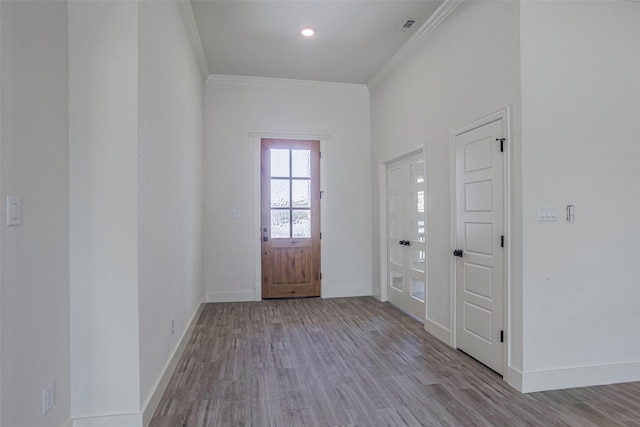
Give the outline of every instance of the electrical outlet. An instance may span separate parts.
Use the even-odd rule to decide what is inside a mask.
[[[175,331],[175,324],[174,319],[171,319],[171,334],[173,335]]]
[[[42,415],[44,415],[54,406],[55,402],[55,381],[45,387],[42,392]]]

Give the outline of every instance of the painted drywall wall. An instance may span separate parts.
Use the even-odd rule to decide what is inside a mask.
[[[427,231],[428,255],[426,328],[442,338],[450,335],[450,301],[451,217],[450,198],[451,166],[449,132],[506,107],[511,106],[511,133],[509,139],[512,170],[511,207],[514,218],[518,216],[521,194],[519,173],[520,167],[519,108],[520,98],[519,75],[519,4],[515,2],[493,2],[463,2],[387,77],[371,88],[372,158],[374,193],[374,293],[380,294],[380,263],[387,261],[379,259],[379,206],[378,169],[380,164],[421,144],[425,146],[427,162]],[[519,365],[521,356],[517,354],[520,302],[517,298],[520,255],[519,250],[521,230],[515,221],[510,234],[512,266],[512,304],[511,344],[515,349],[512,363]]]
[[[637,160],[640,156],[640,25],[640,3],[599,1],[595,2],[523,2],[522,7],[522,131],[523,158],[524,302],[524,390],[533,390],[623,381],[640,380],[640,344],[637,329],[639,323],[640,278],[640,200],[637,196],[640,178]],[[556,204],[560,218],[557,223],[537,223],[537,208],[540,203]],[[565,206],[575,204],[575,222],[565,221]]]
[[[91,417],[124,414],[137,414],[140,410],[139,332],[138,321],[138,240],[137,189],[138,87],[138,4],[134,2],[69,2],[68,7],[69,41],[70,223],[72,414],[75,425],[90,421]],[[121,420],[120,425],[127,425],[128,420]],[[89,420],[75,421],[84,417]]]
[[[138,141],[138,239],[140,355],[140,392],[143,410],[182,334],[204,296],[203,247],[203,211],[202,200],[204,84],[178,4],[173,2],[141,2],[139,8],[139,116]],[[173,333],[170,326],[172,318],[175,322]]]
[[[1,394],[0,425],[5,426],[61,426],[68,420],[70,413],[69,332],[68,166],[67,15],[66,2],[44,2],[4,1],[0,3],[1,17],[1,109],[2,131],[0,135],[1,182],[0,195],[2,210],[0,227],[1,289]],[[6,227],[6,202],[8,194],[22,197],[23,213],[22,226]],[[56,397],[55,405],[46,415],[42,415],[42,389],[54,380]]]
[[[205,95],[205,278],[208,301],[239,300],[253,300],[260,287],[260,273],[256,273],[260,223],[256,217],[259,206],[259,137],[250,136],[249,131],[313,133],[331,134],[331,139],[322,142],[323,181],[322,254],[322,297],[371,295],[371,214],[369,95],[366,87],[357,85],[339,85],[311,82],[214,76],[207,81]],[[228,219],[229,209],[239,209],[241,219]]]

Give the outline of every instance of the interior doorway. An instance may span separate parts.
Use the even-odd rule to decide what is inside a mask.
[[[455,245],[454,255],[455,321],[455,342],[457,347],[500,374],[504,373],[505,347],[506,256],[506,193],[505,182],[506,159],[505,152],[507,128],[505,114],[500,114],[453,133],[455,194],[453,199],[455,219],[453,224]]]
[[[426,261],[425,180],[425,165],[423,152],[421,151],[386,164],[386,173],[387,261],[387,298],[391,303],[424,323],[426,316]]]
[[[319,296],[321,292],[320,225],[320,142],[316,140],[302,140],[270,139],[262,138],[261,143],[261,258],[262,298],[310,297]]]

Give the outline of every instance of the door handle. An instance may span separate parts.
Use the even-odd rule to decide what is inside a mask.
[[[457,257],[463,257],[463,251],[459,249],[457,249],[453,251],[453,255]]]
[[[402,240],[400,241],[399,242],[400,245],[410,246],[410,241],[406,240]]]

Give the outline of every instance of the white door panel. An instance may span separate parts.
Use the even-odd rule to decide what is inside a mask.
[[[500,149],[503,136],[503,118],[455,136],[456,236],[456,248],[462,250],[462,257],[456,259],[456,345],[462,350],[499,373],[503,372],[503,345],[500,334],[503,330],[504,264],[504,249],[501,245],[504,233],[504,159]]]
[[[425,172],[423,154],[419,153],[396,161],[387,165],[387,225],[388,229],[387,266],[388,276],[387,297],[390,302],[406,312],[423,321],[426,316],[426,246],[425,223]]]

